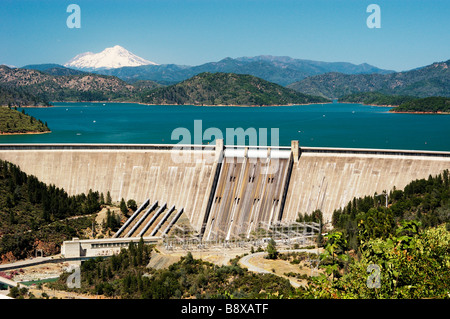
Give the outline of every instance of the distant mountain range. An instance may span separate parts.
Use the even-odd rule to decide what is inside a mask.
[[[217,62],[211,62],[196,66],[191,66],[171,64],[157,65],[148,65],[136,67],[128,67],[98,70],[92,70],[97,73],[116,76],[126,81],[143,80],[150,80],[165,84],[176,83],[184,80],[201,73],[206,72],[212,73],[216,72],[242,74],[249,74],[277,84],[285,86],[292,83],[303,79],[309,76],[331,72],[340,72],[348,74],[374,73],[387,74],[395,71],[385,70],[366,64],[357,65],[345,62],[323,62],[289,58],[291,57],[261,56],[256,57],[226,58]]]
[[[159,65],[154,62],[144,59],[117,45],[106,49],[99,53],[86,52],[77,55],[62,66],[53,64],[49,69],[49,64],[39,65],[29,65],[22,67],[40,70],[50,74],[59,75],[68,75],[66,68],[106,75],[112,75],[131,83],[138,80],[149,80],[158,82],[165,85],[177,83],[204,72],[220,72],[225,73],[248,74],[285,86],[311,76],[331,72],[338,72],[346,74],[388,74],[395,71],[381,69],[366,63],[358,65],[346,62],[325,62],[291,58],[286,56],[277,56],[263,55],[252,57],[226,58],[216,62],[211,62],[195,66],[168,64]]]
[[[439,96],[450,97],[450,60],[443,62],[437,62],[427,66],[409,71],[386,74],[346,74],[333,72],[309,77],[287,86],[302,93],[316,95],[328,98],[338,98],[356,93],[365,92],[378,92],[390,95],[401,95],[419,97]]]

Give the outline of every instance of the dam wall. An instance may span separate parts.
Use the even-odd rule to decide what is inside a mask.
[[[446,152],[413,151],[393,150],[357,149],[322,148],[313,148],[301,147],[298,161],[294,163],[283,217],[285,221],[295,220],[299,213],[310,213],[319,208],[323,212],[324,222],[331,221],[333,211],[347,205],[354,197],[373,196],[375,192],[380,195],[384,190],[388,192],[394,188],[403,189],[407,184],[416,179],[426,178],[430,175],[436,175],[446,169],[450,169],[450,153]]]
[[[215,146],[195,146],[179,151],[173,149],[174,145],[66,145],[50,144],[44,145],[29,144],[25,145],[0,145],[0,159],[8,161],[17,165],[25,172],[39,178],[42,182],[62,188],[70,195],[88,193],[90,189],[106,194],[110,192],[113,201],[134,199],[139,205],[148,199],[152,202],[157,200],[162,203],[166,202],[179,208],[184,207],[184,211],[188,212],[189,221],[195,229],[200,229],[202,224],[217,163],[214,162]]]
[[[34,175],[44,182],[62,188],[72,195],[86,193],[91,189],[105,194],[109,191],[114,201],[133,199],[140,205],[146,201],[165,203],[183,210],[193,227],[203,239],[230,238],[234,236],[247,236],[259,227],[279,221],[295,221],[299,213],[310,213],[317,209],[322,210],[325,222],[330,221],[334,210],[345,206],[352,198],[390,191],[394,186],[400,189],[413,180],[435,175],[450,167],[450,152],[441,152],[299,147],[298,142],[293,140],[291,147],[240,147],[224,146],[222,140],[218,140],[216,145],[189,145],[180,150],[175,145],[65,144],[26,144],[18,145],[0,144],[0,159],[17,164],[25,173]]]

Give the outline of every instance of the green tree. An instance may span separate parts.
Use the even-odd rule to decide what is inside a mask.
[[[9,291],[8,297],[9,296],[16,299],[17,298],[20,296],[20,291],[18,287],[11,287]]]
[[[278,256],[278,252],[276,248],[276,243],[274,239],[272,238],[271,238],[267,246],[266,250],[268,254],[267,257],[269,259],[276,259]]]
[[[120,204],[120,209],[123,214],[126,215],[128,211],[128,209],[124,199],[122,197]]]
[[[416,224],[407,222],[399,233],[399,237],[369,239],[361,247],[361,259],[353,259],[348,272],[338,279],[330,281],[324,275],[312,280],[308,289],[307,297],[316,298],[344,298],[360,299],[365,298],[398,299],[448,298],[448,290],[450,279],[450,234],[443,225],[420,232]],[[370,276],[368,272],[369,266],[377,265],[380,270],[380,287],[375,289],[367,284]]]
[[[111,205],[112,201],[112,200],[111,196],[110,191],[108,191],[106,197],[105,203],[108,205]]]
[[[133,199],[129,199],[127,202],[127,207],[132,210],[135,211],[137,210],[137,205],[135,200]]]
[[[320,256],[321,261],[325,266],[326,270],[328,274],[332,275],[332,278],[339,277],[340,275],[340,269],[347,265],[349,259],[345,252],[347,248],[347,242],[345,238],[343,233],[337,231],[327,235],[327,242],[324,248],[324,252]]]

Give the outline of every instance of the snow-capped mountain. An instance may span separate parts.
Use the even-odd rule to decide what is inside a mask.
[[[118,45],[114,46],[115,47],[107,48],[99,53],[85,52],[76,56],[63,65],[66,67],[80,69],[94,70],[95,69],[110,69],[128,66],[157,65],[157,63],[146,60],[130,52],[124,48]]]

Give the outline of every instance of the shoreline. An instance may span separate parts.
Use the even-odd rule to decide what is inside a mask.
[[[0,132],[0,136],[7,135],[24,135],[39,134],[43,134],[50,133],[53,131],[48,131],[42,132],[38,131],[36,132],[26,132],[10,133]]]
[[[322,103],[315,103],[295,104],[285,104],[265,105],[240,105],[220,104],[211,105],[205,104],[197,104],[199,105],[193,104],[156,104],[138,103],[136,103],[141,105],[156,106],[190,106],[211,107],[248,107],[252,108],[261,107],[274,107],[289,106],[306,105],[327,104],[332,104],[332,102],[326,102]]]
[[[411,112],[405,111],[388,111],[392,113],[405,114],[412,114],[433,115],[450,115],[450,112],[444,112],[440,111],[436,112],[432,112],[416,111],[409,111]]]
[[[344,102],[346,101],[340,102],[339,101],[336,103],[347,104],[358,104],[366,106],[384,107],[389,107],[394,108],[400,106],[398,105],[382,105],[372,104],[368,104],[356,102]]]
[[[353,102],[339,102],[337,103],[355,104],[359,104],[368,106],[381,107],[388,107],[393,108],[387,112],[390,112],[388,113],[408,114],[425,114],[423,115],[429,114],[448,115],[450,114],[450,112],[445,112],[439,111],[435,112],[417,111],[397,111],[394,109],[400,106],[398,105],[382,105],[368,104]]]
[[[199,105],[193,104],[152,104],[139,102],[127,101],[55,101],[54,103],[96,103],[94,104],[110,103],[133,104],[149,106],[186,106],[209,107],[245,107],[249,108],[262,107],[274,107],[291,106],[312,105],[335,104],[351,104],[367,106],[371,106],[383,108],[392,108],[387,112],[391,113],[406,114],[430,114],[449,115],[450,112],[432,112],[410,111],[412,112],[404,111],[396,111],[392,109],[399,107],[396,105],[383,105],[369,104],[354,102],[326,102],[320,103],[316,102],[312,103],[296,104],[285,104],[263,105],[238,105],[218,104],[214,105],[204,104]],[[21,108],[40,108],[59,107],[54,105],[49,106],[21,106]]]
[[[333,102],[326,102],[320,103],[316,102],[312,103],[296,104],[285,104],[263,105],[241,105],[217,104],[213,105],[205,104],[152,104],[140,102],[124,101],[55,101],[54,103],[99,103],[97,104],[104,103],[113,103],[134,104],[152,106],[195,106],[216,107],[214,106],[223,107],[270,107],[287,106],[304,105],[327,104],[333,104]],[[51,107],[55,107],[53,104]]]
[[[14,109],[14,107],[21,108],[48,108],[53,107],[53,105],[47,106],[37,106],[27,105],[25,106],[11,106],[11,109]],[[2,107],[7,107],[9,106],[2,105]]]

